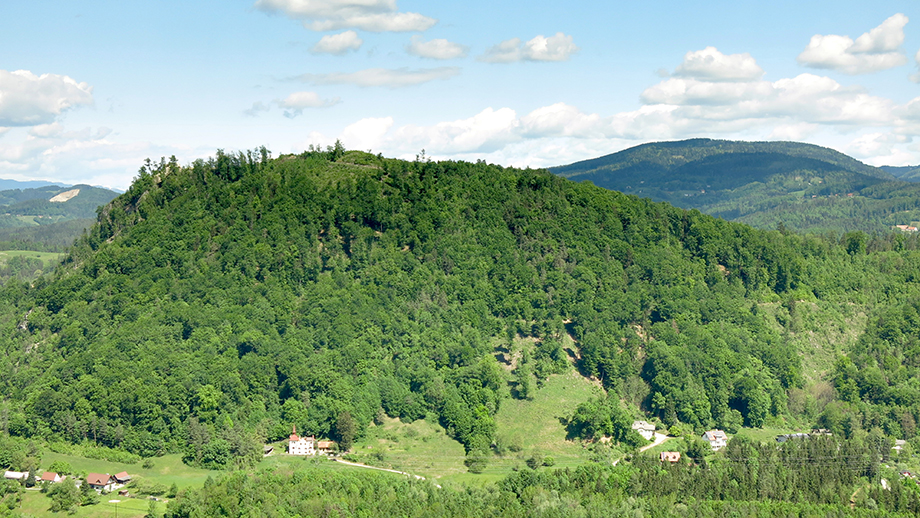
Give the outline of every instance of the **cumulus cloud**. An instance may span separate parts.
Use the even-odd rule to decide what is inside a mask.
[[[85,83],[79,83],[70,77],[52,74],[45,74],[38,76],[29,71],[21,70],[11,72],[0,69],[0,127],[30,126],[51,123],[63,112],[76,106],[93,104],[92,87]]]
[[[411,70],[407,68],[394,69],[374,68],[348,73],[314,74],[304,74],[295,78],[309,83],[326,85],[333,84],[351,84],[363,87],[381,87],[396,88],[416,85],[436,80],[444,80],[459,75],[460,69],[456,67],[440,67],[434,68]]]
[[[436,39],[428,41],[423,41],[421,37],[417,35],[412,37],[411,42],[406,48],[407,52],[412,55],[425,58],[442,60],[460,58],[465,57],[469,51],[469,47],[443,39]]]
[[[28,129],[22,128],[14,130],[0,146],[0,177],[20,180],[43,179],[66,183],[85,183],[123,189],[130,185],[132,179],[144,158],[175,155],[190,158],[206,157],[213,149],[192,150],[173,146],[159,146],[144,142],[120,143],[111,138],[112,130],[104,127],[69,130],[59,123],[55,122],[36,126]]]
[[[315,45],[311,48],[311,52],[315,54],[325,53],[336,55],[343,55],[350,51],[355,51],[359,49],[363,43],[363,41],[354,30],[350,30],[339,34],[325,36]]]
[[[302,114],[304,109],[311,108],[322,108],[331,106],[339,103],[340,99],[338,97],[330,99],[322,99],[316,92],[304,91],[290,94],[288,97],[282,100],[276,100],[275,103],[284,110],[284,116],[290,118],[294,118]]]
[[[317,31],[328,31],[352,28],[373,32],[401,32],[424,31],[433,26],[438,20],[416,13],[398,12],[395,0],[257,0],[253,6],[267,13],[281,13],[293,19],[301,21],[306,29]]]
[[[557,103],[552,105],[536,109],[521,119],[521,134],[526,137],[534,138],[551,136],[584,137],[592,136],[597,137],[604,137],[600,126],[601,118],[598,114],[584,114],[575,107],[564,103]]]
[[[393,125],[394,121],[392,117],[387,117],[383,118],[368,118],[362,119],[346,127],[343,131],[340,138],[343,144],[348,148],[353,149],[368,150],[379,149],[383,145],[384,137]]]
[[[907,58],[900,48],[904,41],[903,27],[908,23],[908,16],[898,13],[884,21],[882,24],[854,40],[847,36],[833,35],[814,35],[806,48],[797,58],[798,63],[812,68],[829,69],[852,75],[871,73],[907,64]]]
[[[749,53],[728,55],[723,54],[711,46],[699,51],[689,52],[685,55],[684,60],[674,72],[674,76],[701,80],[722,82],[749,81],[760,79],[765,73]]]
[[[527,42],[523,42],[519,37],[504,41],[488,49],[485,54],[479,57],[479,60],[492,63],[508,63],[522,61],[567,61],[571,55],[579,49],[573,42],[573,37],[559,32],[555,35],[547,38],[540,34]]]
[[[432,126],[421,126],[409,125],[399,128],[394,138],[412,150],[424,149],[437,153],[463,153],[492,151],[506,143],[517,140],[516,129],[519,125],[515,112],[509,108],[502,108],[498,110],[487,108],[474,116],[466,119],[439,123]]]

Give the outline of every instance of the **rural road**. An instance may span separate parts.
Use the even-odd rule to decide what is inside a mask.
[[[651,443],[647,445],[640,448],[638,451],[643,452],[660,444],[664,442],[670,438],[669,436],[656,432],[655,433],[655,440]]]
[[[422,476],[409,473],[392,469],[383,468],[352,462],[347,461],[337,458],[332,459],[332,460],[340,463],[352,466],[395,473],[401,474],[406,476],[413,477],[420,480],[426,480],[426,478]],[[441,485],[435,484],[436,487],[441,488]]]

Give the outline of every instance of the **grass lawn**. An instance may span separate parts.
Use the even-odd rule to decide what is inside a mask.
[[[49,511],[51,500],[46,496],[38,491],[25,491],[21,506],[17,511],[22,515],[27,516],[44,517],[73,516],[78,518],[105,517],[141,518],[146,515],[151,501],[141,498],[127,498],[114,495],[106,495],[102,496],[99,504],[78,508],[76,513],[72,515],[65,513],[53,513]],[[165,502],[156,502],[158,514],[162,515],[166,507]],[[113,499],[119,500],[118,504],[107,502]]]
[[[45,452],[42,459],[42,466],[45,470],[52,463],[56,461],[63,461],[69,463],[75,472],[116,473],[126,471],[135,479],[142,479],[146,482],[162,484],[168,487],[174,483],[181,489],[192,487],[201,487],[209,475],[216,479],[223,472],[206,470],[183,465],[180,454],[172,454],[153,458],[153,467],[149,469],[143,469],[141,463],[133,464],[117,463],[51,452]]]

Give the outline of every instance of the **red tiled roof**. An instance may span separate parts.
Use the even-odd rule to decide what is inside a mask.
[[[44,472],[40,480],[43,481],[49,481],[53,482],[57,479],[58,475],[57,473],[51,472]]]
[[[124,471],[114,475],[114,477],[117,481],[122,482],[127,481],[131,479],[131,476],[125,471]]]

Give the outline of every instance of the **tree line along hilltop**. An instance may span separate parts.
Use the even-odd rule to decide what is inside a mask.
[[[575,363],[582,375],[598,380],[608,395],[571,419],[574,434],[591,440],[595,429],[629,442],[624,426],[640,414],[696,432],[715,427],[731,430],[780,422],[829,428],[844,438],[914,438],[919,417],[920,249],[916,236],[850,233],[838,238],[763,230],[542,172],[463,162],[402,161],[338,148],[272,158],[266,149],[224,154],[181,167],[175,160],[145,163],[130,189],[100,210],[96,224],[72,247],[59,269],[28,284],[9,282],[0,293],[0,384],[3,396],[0,424],[9,437],[96,444],[146,457],[181,451],[188,464],[212,468],[252,467],[262,456],[262,442],[280,440],[292,430],[333,438],[348,447],[377,416],[437,420],[474,460],[493,456],[497,409],[511,398],[525,399],[543,380]],[[521,336],[534,339],[513,365],[503,364],[495,354]],[[606,472],[585,475],[581,482],[614,486]],[[816,331],[839,333],[836,343],[808,341]],[[573,337],[576,351],[563,348],[566,335]]]

